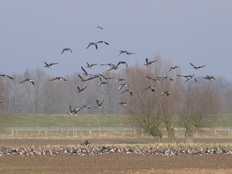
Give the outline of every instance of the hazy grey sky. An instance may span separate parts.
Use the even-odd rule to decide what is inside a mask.
[[[159,54],[164,60],[169,60],[175,65],[180,66],[184,75],[192,74],[222,76],[230,78],[232,70],[232,0],[187,0],[149,0],[144,1],[138,0],[117,0],[113,1],[99,0],[95,1],[77,0],[41,0],[37,1],[23,0],[6,0],[0,2],[0,9],[1,23],[0,32],[1,46],[0,57],[1,63],[0,68],[0,72],[10,75],[14,73],[22,73],[28,68],[32,70],[38,67],[46,70],[47,73],[54,76],[62,76],[78,72],[82,72],[80,66],[86,66],[86,62],[93,63],[116,63],[122,60],[127,61],[129,65],[134,65],[135,61],[140,64],[145,64],[145,58],[153,59],[154,55]],[[99,44],[99,49],[95,50],[93,46],[86,50],[86,47],[89,42],[95,42],[100,40],[107,41],[110,45]],[[91,73],[104,72],[108,68],[99,65],[88,71]],[[45,69],[43,61],[50,62],[60,62],[52,69]],[[134,55],[118,55],[118,50],[125,50],[137,53]],[[199,71],[194,70],[189,63],[190,62],[198,66],[206,64],[206,67]],[[74,53],[66,52],[60,54],[64,47],[70,47]],[[98,25],[104,27],[104,30],[96,29]]]

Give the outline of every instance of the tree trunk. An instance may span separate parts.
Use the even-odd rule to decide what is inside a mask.
[[[193,143],[193,136],[195,129],[193,126],[192,127],[188,128],[190,127],[186,127],[185,137],[186,141],[186,143]]]
[[[170,121],[166,121],[163,123],[165,123],[168,135],[168,142],[171,143],[175,143],[176,141],[175,132],[171,122]]]
[[[160,130],[158,129],[160,128],[157,128],[153,129],[149,131],[152,136],[153,136],[156,143],[160,143],[162,138],[162,134]]]

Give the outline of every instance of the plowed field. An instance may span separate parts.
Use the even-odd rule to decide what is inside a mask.
[[[109,174],[122,173],[134,173],[138,174],[147,173],[155,173],[168,174],[172,173],[176,174],[179,173],[184,174],[191,173],[200,173],[204,174],[209,173],[215,174],[220,173],[232,173],[232,155],[224,155],[220,154],[216,155],[210,155],[196,156],[188,154],[169,157],[158,155],[143,155],[129,154],[125,155],[121,154],[108,154],[92,156],[94,155],[86,155],[82,156],[76,155],[74,156],[62,154],[58,156],[49,156],[49,155],[37,157],[25,157],[17,155],[4,156],[0,157],[0,173],[31,174],[38,173],[61,174],[84,173],[88,174],[95,173],[105,173]],[[0,140],[0,144],[6,146],[6,145],[13,146],[11,145],[20,146],[31,146],[33,145],[44,146],[53,145],[51,146],[68,145],[78,145],[83,140],[10,140]],[[103,144],[113,144],[115,143],[120,144],[120,139],[117,143],[117,140],[97,140],[92,143]],[[136,143],[135,139],[130,141],[132,141]]]

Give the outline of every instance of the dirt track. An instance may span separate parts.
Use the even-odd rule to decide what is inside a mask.
[[[173,157],[167,157],[159,155],[142,155],[130,154],[126,155],[120,154],[109,154],[93,156],[92,155],[78,156],[79,155],[74,156],[62,154],[58,156],[25,157],[19,156],[20,155],[10,156],[4,156],[0,157],[0,173],[20,173],[24,174],[31,173],[65,173],[69,174],[76,173],[84,173],[88,174],[93,173],[107,173],[111,174],[120,173],[166,173],[184,173],[182,174],[191,173],[200,173],[204,174],[209,173],[232,173],[232,155],[213,155],[195,156],[187,154],[185,155],[180,155]],[[29,146],[34,144],[39,145],[68,145],[73,144],[72,140],[4,140],[0,140],[2,145],[18,145]],[[95,140],[100,144],[110,144],[109,140]],[[110,143],[115,143],[118,141],[114,140]],[[78,144],[80,142],[74,141]]]
[[[0,139],[0,145],[15,145],[20,146],[18,145],[31,146],[36,145],[40,146],[57,145],[78,145],[82,142],[86,140],[84,139]],[[93,144],[103,144],[101,145],[110,144],[108,145],[115,144],[154,144],[154,140],[151,138],[123,138],[113,139],[109,138],[101,139],[93,139],[93,136],[92,138],[87,140],[93,141]],[[198,143],[196,144],[203,143],[211,144],[220,143],[232,143],[232,138],[216,138],[218,139],[212,138],[195,138],[193,143]],[[176,143],[183,143],[185,140],[183,138],[179,138]],[[162,141],[163,143],[167,143],[167,139],[163,139]]]

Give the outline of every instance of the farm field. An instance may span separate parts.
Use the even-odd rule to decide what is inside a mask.
[[[47,156],[32,157],[16,155],[0,156],[0,173],[15,173],[19,174],[48,173],[63,173],[69,174],[78,173],[90,174],[101,173],[114,174],[118,173],[139,174],[148,173],[175,174],[180,173],[182,174],[191,173],[209,174],[232,173],[232,154],[224,154],[196,156],[190,154],[180,155],[170,157],[159,155],[117,154],[89,155],[82,156],[78,155],[73,156],[62,153],[57,156],[45,155]],[[8,130],[4,131],[0,140],[0,145],[6,147],[29,147],[37,146],[49,148],[53,147],[57,149],[61,146],[73,147],[78,146],[87,139],[91,142],[91,146],[101,146],[106,145],[125,146],[136,147],[151,146],[155,147],[154,141],[152,137],[143,135],[140,131],[134,135],[133,130],[129,132],[121,130],[113,131],[106,130],[94,131],[84,130],[75,132],[74,130],[65,131],[65,127],[97,127],[101,128],[108,127],[122,127],[133,126],[133,123],[126,121],[126,115],[92,115],[84,114],[77,117],[72,117],[68,115],[54,114],[10,114],[7,126],[12,127],[18,127],[20,130]],[[227,132],[218,132],[218,137],[213,139],[213,131],[208,137],[208,131],[198,132],[199,137],[194,138],[194,145],[198,147],[205,145],[217,146],[220,144],[232,148],[232,140],[231,135]],[[222,115],[221,121],[217,123],[217,128],[230,127],[232,123],[231,115]],[[40,128],[64,127],[64,131],[60,132],[50,129],[40,131]],[[178,136],[177,141],[178,144],[188,145],[184,144],[185,140],[182,136]],[[163,137],[161,146],[166,146],[168,145],[166,136]],[[24,127],[37,128],[33,130],[24,130]],[[175,127],[179,124],[174,123]],[[176,147],[176,144],[170,146]]]
[[[142,173],[159,173],[163,174],[172,173],[181,173],[186,174],[191,173],[199,173],[206,174],[210,173],[215,174],[221,174],[232,173],[232,166],[231,162],[232,158],[232,155],[221,155],[211,156],[213,155],[205,156],[195,157],[191,155],[185,155],[173,157],[166,157],[155,155],[150,155],[141,156],[133,154],[129,155],[113,154],[106,154],[108,155],[88,156],[74,156],[64,155],[52,157],[53,156],[31,157],[12,156],[0,157],[0,172],[5,174],[9,173],[26,174],[40,173],[59,174],[65,174],[82,173],[87,174],[106,173],[110,174],[125,173]]]
[[[16,174],[51,173],[65,174],[80,173],[88,174],[97,173],[107,173],[111,174],[122,173],[136,174],[151,173],[159,173],[163,174],[172,173],[174,174],[179,173],[183,174],[190,173],[197,173],[206,174],[210,173],[214,174],[227,173],[232,173],[232,154],[225,155],[224,154],[196,156],[189,154],[179,155],[170,157],[159,155],[147,155],[108,153],[110,154],[96,155],[86,155],[82,156],[78,155],[66,155],[63,153],[57,156],[51,156],[49,155],[37,157],[32,157],[16,155],[2,156],[0,158],[0,173],[18,173]],[[75,140],[51,139],[0,139],[0,145],[4,146],[27,147],[36,145],[39,146],[44,146],[48,148],[53,147],[57,148],[61,145],[71,147],[76,145],[77,146],[86,140],[82,139]],[[152,144],[152,139],[140,139],[92,139],[88,141],[93,141],[92,146],[110,145],[131,146],[156,146],[156,144]],[[215,145],[221,143],[225,146],[231,146],[231,140],[222,138],[218,139],[208,138],[210,139],[196,139],[195,142],[197,147],[201,143]],[[169,144],[162,144],[159,146],[166,146]]]

